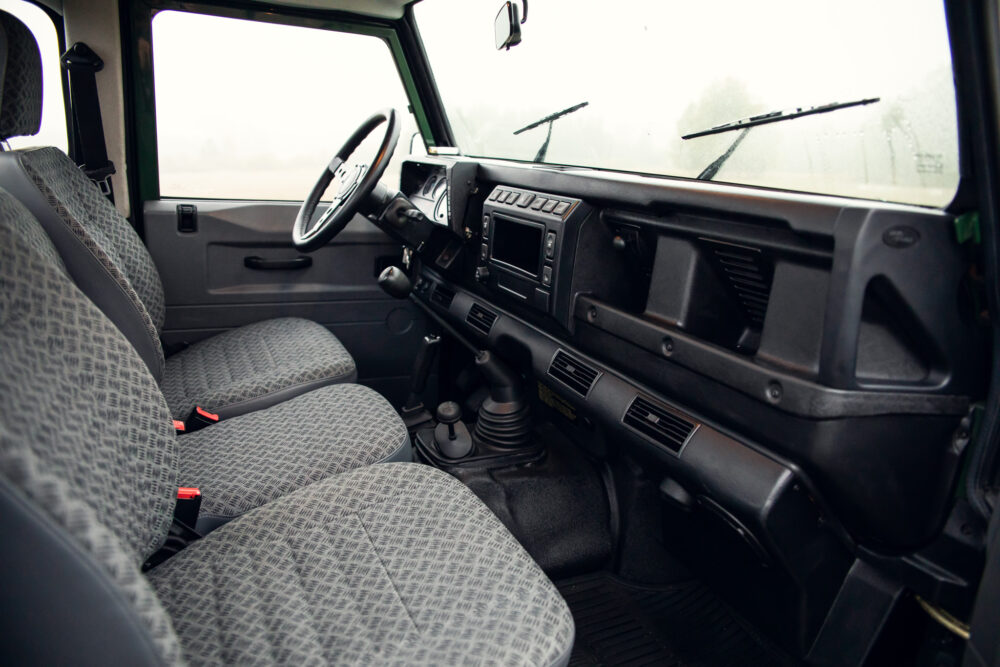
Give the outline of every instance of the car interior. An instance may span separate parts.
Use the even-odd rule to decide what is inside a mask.
[[[1000,3],[941,0],[829,3],[625,3],[507,0],[3,0],[0,4],[0,487],[0,653],[7,664],[1000,665],[1000,386],[997,259],[1000,248]]]

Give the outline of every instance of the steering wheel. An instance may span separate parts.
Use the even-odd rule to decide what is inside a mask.
[[[399,133],[395,112],[391,107],[377,112],[364,122],[350,137],[333,158],[302,205],[294,222],[292,234],[294,244],[297,249],[308,252],[315,250],[324,245],[340,232],[356,214],[361,205],[371,193],[382,176],[396,147]],[[372,165],[360,163],[348,166],[345,162],[360,144],[383,122],[386,126],[382,142]],[[321,197],[335,179],[337,183],[337,190],[329,207],[315,222],[311,222]]]

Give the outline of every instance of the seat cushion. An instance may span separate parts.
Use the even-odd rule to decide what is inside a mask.
[[[352,381],[357,378],[354,360],[336,337],[320,324],[300,318],[276,318],[241,327],[198,342],[167,359],[161,387],[175,419],[186,419],[196,405],[224,417],[229,417],[261,409],[327,384]]]
[[[192,664],[464,664],[543,665],[566,664],[575,634],[571,613],[551,582],[499,521],[464,485],[441,471],[420,464],[386,464],[363,468],[327,479],[242,516],[204,538],[147,574],[174,623],[186,660]]]
[[[182,486],[199,487],[203,494],[198,526],[206,529],[325,477],[373,463],[410,460],[410,445],[407,431],[401,419],[389,403],[375,391],[361,385],[343,384],[323,387],[261,411],[246,414],[180,437],[178,443]]]

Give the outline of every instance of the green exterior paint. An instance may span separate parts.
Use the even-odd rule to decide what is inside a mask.
[[[979,221],[979,215],[977,211],[973,211],[964,214],[956,218],[954,222],[958,243],[964,243],[970,239],[977,245],[981,243],[981,237]]]

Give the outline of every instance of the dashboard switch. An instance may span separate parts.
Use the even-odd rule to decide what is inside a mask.
[[[558,202],[555,200],[549,200],[543,205],[542,210],[543,212],[548,213],[552,212]]]
[[[497,199],[502,192],[501,190],[494,190],[490,195],[488,199],[489,201],[493,201]]]
[[[530,208],[533,210],[541,210],[542,208],[548,200],[542,197],[538,198],[532,203]]]
[[[552,266],[544,266],[542,273],[541,282],[543,286],[551,286],[552,280]]]
[[[545,238],[544,247],[545,257],[548,259],[552,259],[555,255],[556,233],[554,232],[548,232]]]
[[[566,202],[560,202],[554,207],[553,214],[561,216],[569,209],[570,204]]]
[[[486,260],[489,250],[488,246],[485,242],[481,245],[481,249],[480,256],[482,260]]]
[[[522,207],[526,207],[532,202],[536,195],[529,193],[522,193],[520,197],[517,202],[517,206]]]
[[[506,203],[511,204],[517,201],[520,195],[519,193],[515,192],[509,192],[506,199]]]

